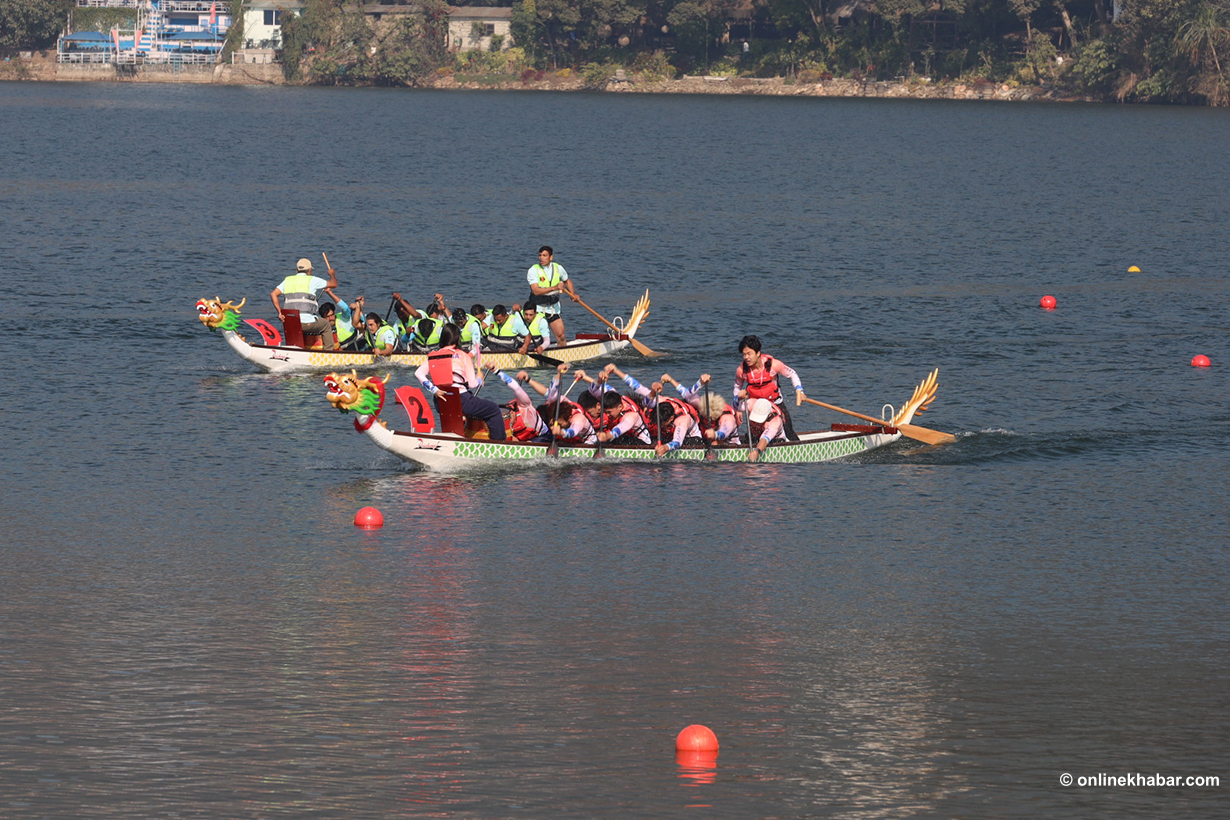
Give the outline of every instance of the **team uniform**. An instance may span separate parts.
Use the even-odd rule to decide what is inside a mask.
[[[509,431],[518,441],[540,442],[544,443],[551,441],[551,434],[549,429],[526,392],[516,380],[497,369],[496,373],[515,395],[513,405],[514,413],[509,424]]]
[[[716,442],[740,445],[739,423],[731,406],[714,393],[710,393],[709,402],[722,401],[724,408],[722,413],[716,423],[704,414],[700,414],[700,423],[702,431],[711,429],[715,431],[715,438]],[[699,380],[690,388],[685,388],[681,385],[677,385],[677,390],[682,398],[699,410],[702,406],[703,398],[705,394],[704,386]]]
[[[791,419],[779,387],[778,376],[788,377],[796,391],[802,391],[803,387],[797,373],[780,361],[766,354],[761,354],[762,369],[747,372],[744,364],[740,364],[736,369],[733,394],[737,406],[741,404],[740,392],[746,388],[748,395],[748,404],[759,398],[767,399],[781,410],[785,433],[788,440],[799,440],[794,432]]]

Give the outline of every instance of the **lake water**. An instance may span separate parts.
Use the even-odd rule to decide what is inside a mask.
[[[0,517],[0,817],[17,818],[1211,817],[1226,812],[1230,731],[1230,414],[1227,382],[1230,279],[1230,112],[1203,109],[934,102],[86,84],[0,84],[0,256],[5,272],[3,357],[10,363]],[[438,290],[460,305],[523,299],[525,270],[548,242],[591,306],[623,317],[647,287],[654,307],[640,339],[669,358],[619,360],[638,376],[712,374],[727,389],[744,332],[797,369],[811,397],[876,415],[938,366],[940,397],[918,423],[958,434],[957,444],[933,449],[908,440],[851,462],[810,465],[612,464],[440,476],[419,472],[376,449],[326,404],[319,376],[270,377],[245,364],[195,320],[197,297],[248,298],[245,316],[270,317],[269,292],[302,256],[330,255],[344,293],[383,307],[394,289],[419,303]],[[722,742],[716,765],[675,760],[674,736],[692,722],[710,726]],[[1219,786],[1079,785],[1081,777],[1220,777]],[[369,503],[385,513],[383,530],[356,531],[353,513]],[[794,412],[800,430],[843,419],[812,407]],[[566,301],[569,329],[598,329]]]

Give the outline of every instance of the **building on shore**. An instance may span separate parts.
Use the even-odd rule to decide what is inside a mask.
[[[192,65],[216,63],[231,23],[230,14],[219,13],[217,0],[78,0],[75,9],[108,8],[133,10],[132,25],[127,28],[116,27],[107,32],[77,30],[74,24],[74,15],[70,12],[68,29],[57,43],[57,63],[112,63],[117,65],[160,64]]]

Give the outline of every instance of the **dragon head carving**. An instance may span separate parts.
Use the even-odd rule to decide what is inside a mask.
[[[218,296],[211,300],[206,298],[199,299],[196,304],[199,319],[209,330],[237,330],[240,323],[240,309],[246,302],[246,297],[238,304],[228,301],[223,303]]]
[[[327,393],[326,398],[333,407],[343,413],[353,412],[365,420],[361,423],[358,417],[354,423],[357,430],[362,431],[369,428],[381,411],[385,395],[385,385],[389,379],[387,375],[383,380],[378,377],[359,378],[353,369],[350,374],[331,373],[324,377]]]

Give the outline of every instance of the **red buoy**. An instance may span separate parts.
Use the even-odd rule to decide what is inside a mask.
[[[383,517],[381,512],[377,508],[368,506],[360,509],[356,514],[354,520],[355,526],[367,529],[377,529],[383,527]]]
[[[1056,298],[1051,295],[1044,295],[1040,301],[1040,305],[1043,309],[1052,310],[1056,308],[1057,304]]]
[[[680,732],[676,740],[676,750],[681,751],[708,752],[717,752],[719,748],[718,740],[716,736],[709,728],[698,724],[687,726]]]
[[[1204,355],[1197,355],[1192,359],[1191,364],[1194,367],[1208,367],[1212,365],[1208,357]]]

